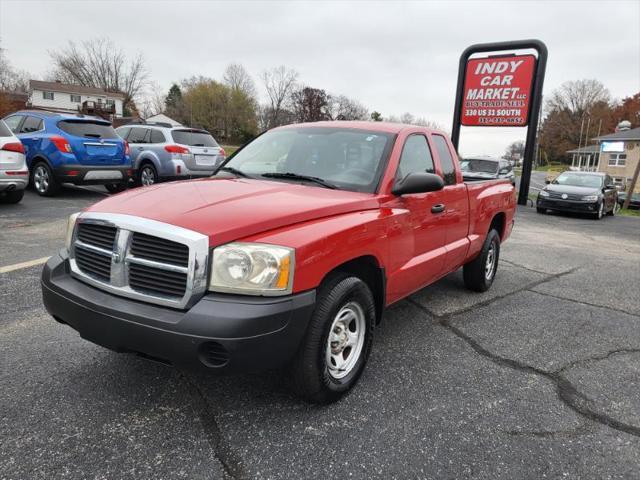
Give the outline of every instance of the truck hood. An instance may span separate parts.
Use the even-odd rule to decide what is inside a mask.
[[[211,247],[281,227],[325,217],[357,211],[378,208],[379,204],[375,196],[371,194],[343,191],[290,183],[247,179],[228,179],[208,179],[169,183],[140,188],[119,194],[99,202],[86,210],[90,212],[113,213],[137,216],[193,230],[209,236]]]

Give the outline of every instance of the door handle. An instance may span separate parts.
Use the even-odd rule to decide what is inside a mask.
[[[437,204],[431,207],[431,212],[434,213],[441,213],[445,211],[445,207],[446,208],[444,204]]]

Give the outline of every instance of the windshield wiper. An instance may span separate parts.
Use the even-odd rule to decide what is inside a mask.
[[[252,178],[252,177],[244,172],[233,167],[228,166],[224,166],[220,168],[219,167],[218,171],[223,171],[231,173],[241,177],[248,178]]]
[[[292,172],[288,172],[282,173],[275,172],[271,173],[267,173],[260,175],[266,178],[285,179],[300,180],[312,182],[329,189],[336,189],[339,187],[328,182],[321,178],[317,177],[298,174]]]

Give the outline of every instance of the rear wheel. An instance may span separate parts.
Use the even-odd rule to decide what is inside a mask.
[[[494,280],[498,266],[500,250],[500,237],[497,231],[492,229],[489,232],[479,255],[472,261],[463,266],[463,276],[466,287],[473,291],[484,292],[490,288]]]
[[[141,186],[147,186],[152,185],[158,182],[159,178],[156,170],[154,166],[149,163],[144,163],[140,168],[138,172],[138,184]]]
[[[370,289],[361,279],[343,274],[336,274],[326,280],[320,288],[315,309],[305,337],[290,366],[293,389],[301,397],[309,402],[325,404],[337,401],[355,385],[365,367],[372,343],[375,320],[375,303]]]
[[[58,193],[61,187],[59,183],[55,178],[51,169],[47,163],[43,162],[38,162],[33,169],[31,177],[31,182],[35,190],[38,195],[45,196],[52,196]]]
[[[127,189],[128,185],[127,183],[114,183],[112,184],[106,184],[105,187],[108,192],[113,193],[119,193]]]
[[[13,190],[15,191],[6,192],[3,194],[0,193],[0,202],[8,204],[14,204],[19,203],[22,199],[24,195],[24,190]]]
[[[620,203],[616,200],[612,208],[608,213],[609,216],[615,216],[619,211],[621,207]]]

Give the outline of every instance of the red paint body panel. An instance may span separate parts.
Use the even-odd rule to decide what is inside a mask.
[[[431,141],[432,130],[413,126],[368,122],[319,122],[312,126],[336,126],[394,133],[397,137],[377,194],[369,194],[326,189],[319,187],[264,180],[240,179],[210,179],[168,183],[139,189],[111,197],[90,207],[90,211],[135,215],[194,230],[209,236],[211,247],[238,240],[270,243],[296,248],[296,261],[293,292],[299,292],[315,288],[331,270],[350,260],[365,256],[370,257],[384,270],[386,277],[385,304],[390,304],[439,279],[475,257],[481,248],[492,220],[499,214],[504,215],[503,241],[510,234],[515,208],[514,188],[506,179],[465,184],[456,159],[457,183],[437,192],[396,196],[390,194],[405,138],[414,133],[420,133],[429,139],[437,173],[441,173],[440,163]],[[431,207],[441,203],[446,204],[446,211],[440,214],[431,213]],[[458,159],[452,146],[448,141],[453,157]]]

